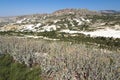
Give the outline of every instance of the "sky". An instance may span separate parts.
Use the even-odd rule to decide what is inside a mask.
[[[68,8],[86,8],[90,10],[98,10],[96,11],[101,10],[120,10],[120,0],[0,0],[0,16],[9,16],[24,15],[30,14],[45,13],[50,13],[55,11],[56,10]]]

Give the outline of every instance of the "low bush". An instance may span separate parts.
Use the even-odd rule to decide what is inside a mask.
[[[35,68],[31,69],[33,68],[28,68],[25,64],[21,64],[17,62],[15,62],[11,56],[7,54],[5,55],[1,54],[3,55],[0,55],[0,80],[41,80],[40,76],[41,72],[41,69],[39,68]]]

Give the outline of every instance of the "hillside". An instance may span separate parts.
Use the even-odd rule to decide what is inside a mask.
[[[112,11],[107,10],[103,11],[93,11],[85,9],[62,9],[49,14],[39,14],[27,15],[11,17],[1,17],[0,20],[0,70],[0,80],[40,80],[38,79],[47,80],[120,80],[120,24],[120,15],[119,13],[115,14],[111,13]]]
[[[43,32],[48,31],[46,32],[53,31],[69,33],[81,33],[86,35],[87,34],[93,36],[109,37],[120,38],[120,15],[114,15],[116,14],[111,15],[107,15],[99,12],[87,10],[88,9],[62,9],[64,10],[59,10],[54,12],[50,14],[36,14],[32,15],[18,16],[15,18],[9,21],[10,22],[2,25],[1,26],[0,31],[12,31],[29,32]],[[102,35],[100,35],[101,32],[105,33]],[[109,34],[110,32],[110,36]]]

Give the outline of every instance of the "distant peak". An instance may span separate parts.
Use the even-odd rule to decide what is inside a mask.
[[[118,10],[102,10],[99,12],[104,13],[112,14],[119,13],[120,13],[120,11]]]

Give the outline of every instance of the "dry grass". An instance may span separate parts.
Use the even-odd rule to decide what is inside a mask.
[[[55,41],[53,42],[35,39],[20,38],[14,37],[0,37],[0,53],[8,53],[12,55],[16,61],[19,61],[20,63],[24,63],[29,66],[32,67],[30,66],[40,65],[40,66],[42,70],[42,74],[46,76],[46,80],[51,80],[49,79],[56,80],[120,80],[120,52],[113,51],[109,51],[104,49],[97,49],[97,48],[93,46],[89,46],[82,44],[72,44],[69,42],[59,42]]]

